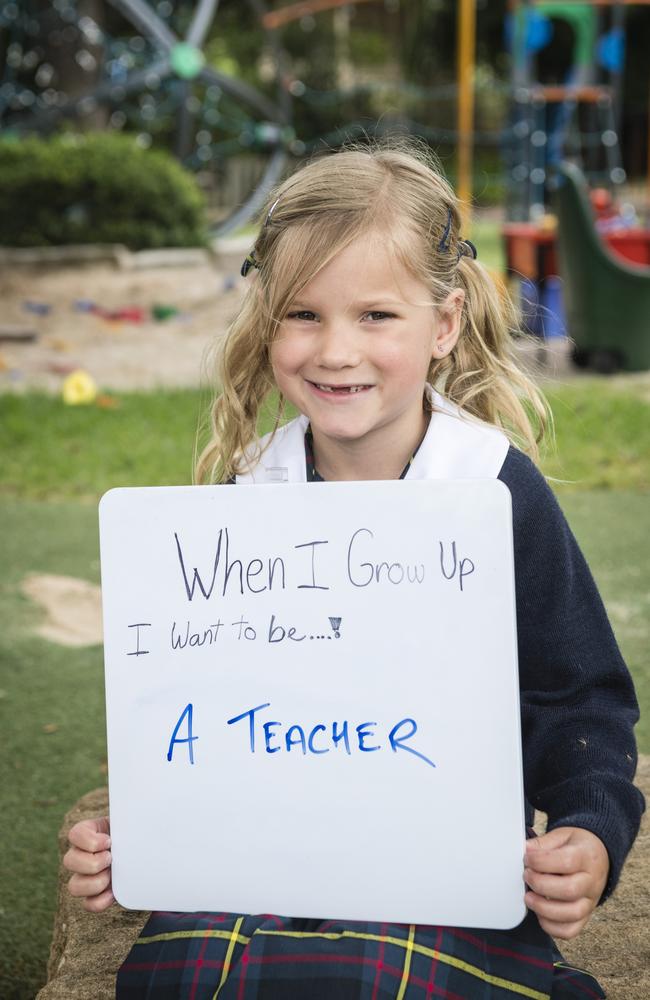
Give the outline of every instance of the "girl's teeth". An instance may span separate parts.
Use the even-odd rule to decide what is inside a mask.
[[[359,392],[366,387],[362,385],[358,386],[344,387],[333,387],[320,384],[317,384],[317,387],[323,391],[330,392],[340,392],[355,393]]]

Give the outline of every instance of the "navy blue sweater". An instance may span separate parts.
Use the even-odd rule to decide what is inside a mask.
[[[518,641],[525,795],[529,805],[548,813],[548,829],[567,825],[588,829],[602,840],[609,853],[610,873],[603,900],[614,890],[627,854],[637,834],[644,807],[643,795],[632,784],[637,759],[633,728],[640,715],[632,681],[621,655],[592,575],[551,490],[536,466],[522,453],[511,446],[499,476],[512,493]]]
[[[531,459],[511,446],[498,477],[510,489],[512,500],[524,784],[529,825],[534,807],[548,814],[548,830],[561,826],[581,827],[595,833],[607,847],[610,863],[609,877],[601,902],[611,894],[620,876],[623,863],[637,835],[645,804],[642,794],[632,783],[638,761],[633,729],[640,716],[632,679],[622,658],[593,577],[550,487]],[[306,435],[307,481],[323,481],[314,468],[310,441]]]

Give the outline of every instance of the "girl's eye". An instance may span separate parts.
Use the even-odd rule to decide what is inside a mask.
[[[302,321],[310,321],[316,319],[315,315],[312,311],[306,310],[299,310],[287,313],[287,319],[294,319]]]
[[[370,319],[374,322],[382,321],[382,320],[394,318],[393,314],[381,311],[372,311],[365,314],[366,317]]]

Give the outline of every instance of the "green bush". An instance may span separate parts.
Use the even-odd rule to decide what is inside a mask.
[[[78,135],[65,133],[46,140],[34,138],[0,140],[0,245],[19,247],[95,243],[122,243],[132,249],[204,245],[206,241],[204,199],[194,180],[167,152],[142,149],[132,137],[114,133],[93,133]]]

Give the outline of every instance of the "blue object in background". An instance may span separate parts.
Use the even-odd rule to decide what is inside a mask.
[[[519,302],[522,319],[522,325],[525,331],[541,339],[549,339],[565,337],[567,333],[565,315],[562,296],[562,283],[560,277],[551,276],[546,279],[541,294],[538,283],[526,278],[521,278],[520,285]]]
[[[52,310],[52,307],[49,303],[39,302],[31,300],[23,301],[23,309],[26,311],[39,316],[48,316]]]
[[[599,38],[597,44],[597,57],[599,62],[602,67],[610,72],[619,72],[623,69],[625,57],[625,38],[623,30],[619,28],[615,28]]]
[[[522,278],[519,287],[519,303],[521,314],[523,327],[525,331],[536,336],[542,337],[543,335],[540,312],[539,291],[537,283],[527,278]]]
[[[525,45],[527,53],[535,53],[547,46],[553,37],[554,29],[553,23],[549,17],[534,10],[520,11],[517,17],[526,17],[525,38]],[[509,51],[513,49],[515,28],[513,15],[511,14],[506,17],[504,24],[506,44]]]
[[[562,293],[562,283],[560,277],[551,276],[546,279],[543,291],[540,311],[541,315],[542,336],[547,339],[566,337],[567,332]]]

